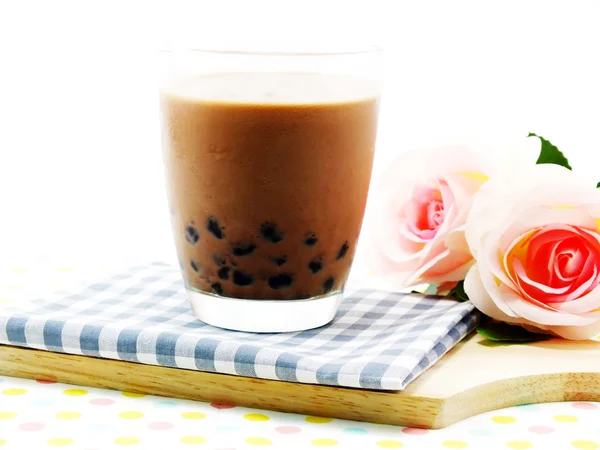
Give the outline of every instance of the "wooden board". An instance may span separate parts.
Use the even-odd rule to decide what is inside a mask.
[[[555,339],[527,345],[493,345],[473,334],[448,353],[445,357],[402,392],[381,392],[264,380],[139,364],[6,346],[0,346],[0,373],[8,376],[59,381],[65,383],[236,405],[304,414],[416,427],[441,428],[468,417],[492,410],[521,404],[577,400],[600,401],[600,341],[572,342]]]

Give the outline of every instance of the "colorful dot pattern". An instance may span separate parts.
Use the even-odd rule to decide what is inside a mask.
[[[54,449],[93,449],[146,448],[242,450],[263,448],[402,449],[478,449],[482,448],[531,449],[560,448],[586,450],[600,450],[600,403],[586,402],[571,402],[536,405],[525,405],[482,414],[440,430],[433,430],[355,422],[325,417],[289,414],[245,408],[222,402],[212,404],[151,396],[134,392],[122,392],[60,384],[53,380],[26,380],[0,376],[0,450],[18,448]],[[38,286],[54,290],[70,283],[69,277],[85,278],[85,270],[57,263],[53,268],[41,274],[37,268],[19,266],[8,272],[0,284],[0,305],[18,302],[22,291],[34,277]],[[98,267],[93,267],[89,273],[97,273]]]
[[[571,402],[537,405],[526,405],[482,414],[441,430],[433,430],[356,422],[326,417],[299,415],[253,409],[218,403],[212,404],[132,393],[64,385],[59,383],[0,377],[0,448],[63,448],[67,449],[146,448],[156,445],[162,448],[185,449],[199,448],[225,450],[294,448],[437,449],[460,449],[499,448],[518,450],[545,448],[550,441],[558,448],[586,450],[600,450],[600,403],[586,402]]]

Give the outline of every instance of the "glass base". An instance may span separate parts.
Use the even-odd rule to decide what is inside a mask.
[[[307,299],[289,300],[257,300],[223,297],[190,289],[186,289],[189,302],[190,302],[196,318],[210,325],[231,330],[239,331],[263,333],[302,331],[319,327],[329,323],[334,317],[343,298],[343,291],[334,292],[321,296]]]

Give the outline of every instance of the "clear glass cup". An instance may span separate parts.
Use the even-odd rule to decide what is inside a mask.
[[[196,50],[174,50],[163,53],[160,101],[164,160],[174,239],[189,300],[197,318],[211,325],[229,329],[254,332],[281,332],[303,330],[322,326],[332,320],[341,301],[363,219],[373,161],[378,116],[382,57],[380,49],[371,48],[337,52],[251,52]]]

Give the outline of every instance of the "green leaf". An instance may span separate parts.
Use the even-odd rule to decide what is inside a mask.
[[[460,281],[449,293],[448,296],[454,297],[459,301],[463,302],[469,300],[469,298],[464,289],[464,281]]]
[[[436,295],[438,285],[436,284],[428,284],[426,285],[421,285],[417,286],[417,289],[414,289],[410,292],[414,294],[431,295]]]
[[[568,160],[558,148],[542,137],[537,135],[533,133],[529,133],[527,137],[538,137],[541,142],[541,151],[536,164],[554,164],[562,166],[570,170],[573,170],[569,164]]]
[[[600,188],[600,182],[598,182],[596,188]]]
[[[437,294],[438,284],[429,284],[427,288],[423,291],[423,294],[430,295],[435,295]]]
[[[484,325],[480,325],[476,330],[478,334],[489,340],[499,342],[523,343],[541,341],[551,339],[551,335],[530,332],[520,326],[512,325],[500,322],[490,322]]]

